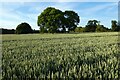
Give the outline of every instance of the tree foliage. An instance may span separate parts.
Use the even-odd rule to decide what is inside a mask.
[[[68,28],[68,30],[72,30],[71,31],[75,29],[77,26],[80,20],[78,14],[73,11],[65,11],[64,13],[65,21],[66,19],[65,24],[66,28]]]
[[[111,29],[112,27],[112,31],[120,31],[120,27],[117,22],[116,20],[112,20],[111,22],[112,24]]]
[[[16,29],[15,33],[18,34],[23,34],[32,33],[33,31],[30,25],[29,24],[24,22],[24,23],[19,24]]]
[[[89,20],[85,28],[85,32],[95,32],[98,25],[99,21],[95,20]]]
[[[96,32],[107,32],[111,30],[105,27],[103,26],[105,25],[98,25],[96,29]]]
[[[76,27],[75,30],[75,32],[85,32],[84,29],[85,31],[84,27]]]
[[[74,28],[78,26],[77,25],[79,22],[79,16],[73,11],[68,11],[62,12],[61,10],[53,8],[54,7],[49,7],[45,9],[38,17],[37,25],[40,26],[40,31],[44,33],[44,32],[53,33],[58,32],[56,31],[60,28],[62,28],[63,32],[67,31],[66,30],[67,27],[69,31],[70,30],[76,29]]]
[[[0,34],[14,34],[15,32],[15,30],[13,29],[8,29],[0,28]]]
[[[75,30],[75,32],[109,32],[111,30],[105,27],[103,26],[105,25],[101,25],[100,22],[101,21],[95,20],[89,20],[86,26],[84,27],[77,27]]]
[[[37,23],[39,27],[40,25],[40,31],[44,33],[44,32],[48,32],[52,33],[56,32],[57,29],[60,23],[60,19],[62,18],[62,12],[60,10],[50,7],[46,8],[41,14],[41,15],[38,16],[38,20]]]

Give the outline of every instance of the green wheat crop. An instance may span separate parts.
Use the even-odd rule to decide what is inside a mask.
[[[109,78],[113,79],[118,79],[119,77],[119,58],[118,45],[120,42],[118,39],[118,33],[116,32],[109,32],[107,33],[94,33],[74,34],[39,34],[9,35],[2,35],[2,71],[2,79],[5,80],[10,80],[8,79],[14,80],[18,80],[22,79],[23,80],[27,79],[38,80],[42,78],[49,79],[58,79],[62,78],[67,79],[81,79],[81,80],[85,78],[94,79],[109,79]]]

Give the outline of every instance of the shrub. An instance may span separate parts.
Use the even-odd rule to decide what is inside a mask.
[[[15,33],[18,34],[26,34],[34,32],[33,31],[30,25],[29,24],[24,22],[24,23],[19,24],[16,29]]]

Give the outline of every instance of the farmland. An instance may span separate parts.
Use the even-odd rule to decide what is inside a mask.
[[[81,79],[86,78],[94,79],[98,79],[105,78],[103,79],[114,78],[118,78],[119,73],[118,68],[119,70],[119,54],[118,43],[120,43],[117,32],[105,32],[103,33],[91,33],[71,34],[30,34],[14,35],[2,35],[2,71],[3,69],[2,75],[2,79],[6,80],[7,79],[12,79],[10,80],[16,79],[20,80],[21,79],[39,79],[43,78],[48,79],[48,78],[53,79],[51,78],[57,79],[61,78],[68,79],[77,79],[77,78]]]

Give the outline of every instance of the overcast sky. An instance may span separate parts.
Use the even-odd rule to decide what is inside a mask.
[[[80,17],[80,21],[79,26],[84,26],[86,25],[88,20],[95,19],[100,21],[101,23],[102,24],[109,28],[111,27],[111,20],[118,20],[118,2],[62,2],[62,0],[59,0],[59,2],[53,2],[55,1],[51,2],[4,2],[4,1],[0,3],[1,4],[0,7],[0,26],[3,28],[11,29],[15,29],[17,25],[23,22],[26,22],[30,24],[33,29],[39,29],[39,27],[37,25],[37,20],[38,14],[39,16],[41,12],[48,7],[54,7],[63,11],[68,10],[72,10],[76,12]]]

